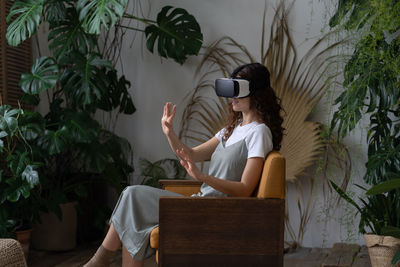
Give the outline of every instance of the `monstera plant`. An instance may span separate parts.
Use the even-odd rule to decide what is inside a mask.
[[[15,1],[7,18],[8,27],[6,37],[10,46],[16,46],[35,35],[39,26],[46,22],[49,26],[49,48],[51,55],[37,58],[34,62],[30,72],[22,75],[20,85],[25,94],[22,100],[36,107],[46,96],[49,104],[49,110],[41,119],[42,130],[38,133],[37,138],[30,140],[30,145],[37,148],[31,158],[44,163],[36,168],[39,176],[40,186],[41,206],[60,215],[59,204],[67,201],[78,200],[88,195],[89,185],[96,181],[105,182],[120,190],[134,168],[129,160],[132,150],[129,142],[119,137],[99,123],[94,117],[97,112],[113,112],[131,115],[136,110],[128,90],[132,84],[114,68],[115,64],[107,53],[109,47],[113,42],[108,43],[100,38],[117,27],[137,31],[143,31],[147,39],[146,44],[151,53],[156,45],[159,56],[172,59],[181,64],[186,60],[187,56],[197,54],[202,44],[202,36],[199,25],[193,16],[183,9],[166,6],[159,13],[156,21],[126,13],[128,0],[27,0]],[[144,29],[132,28],[125,20],[137,20],[145,25]]]

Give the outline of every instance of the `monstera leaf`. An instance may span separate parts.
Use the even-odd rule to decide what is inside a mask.
[[[83,23],[83,27],[85,31],[91,34],[100,34],[102,24],[107,30],[111,27],[123,16],[125,7],[129,0],[106,0],[108,1],[100,0],[79,0],[77,4],[77,8],[79,12],[79,18]]]
[[[66,112],[65,120],[62,122],[63,128],[64,126],[67,133],[66,136],[68,136],[68,140],[72,143],[88,143],[94,141],[97,137],[101,128],[98,122],[92,118],[91,118],[89,114],[85,112]]]
[[[4,135],[6,134],[12,136],[18,128],[18,121],[16,117],[16,115],[20,114],[22,110],[16,109],[11,109],[11,107],[7,105],[2,105],[4,106],[0,106],[0,129],[2,133],[2,137],[6,136]]]
[[[62,56],[68,56],[71,52],[73,50],[81,52],[83,54],[87,54],[94,46],[97,38],[93,35],[87,34],[82,27],[82,23],[79,19],[75,8],[68,8],[66,18],[60,22],[56,23],[50,24],[50,31],[48,39],[50,40],[49,48],[53,53],[56,58],[60,58]]]
[[[35,169],[34,171],[34,166],[30,165],[27,165],[22,173],[21,177],[26,181],[27,181],[31,189],[36,185],[39,183],[39,176],[37,171]]]
[[[158,39],[158,44],[157,49],[160,56],[167,58],[169,57],[175,59],[178,63],[183,64],[187,57],[187,55],[197,55],[201,47],[203,37],[199,25],[193,16],[189,14],[186,10],[179,8],[172,9],[172,6],[165,6],[157,16],[157,25],[154,24],[146,27],[145,32],[147,39],[147,47],[152,53],[156,42]]]
[[[53,155],[56,154],[61,153],[66,146],[67,144],[66,139],[66,131],[65,127],[55,131],[51,130],[46,130],[39,140],[38,144],[46,151],[48,151],[49,155]]]
[[[116,70],[111,70],[107,72],[107,79],[108,83],[107,87],[108,89],[102,96],[102,97],[98,103],[99,108],[106,111],[111,111],[119,107],[119,112],[126,114],[133,114],[136,110],[131,97],[127,89],[130,87],[130,82],[124,78],[125,76],[118,78]]]
[[[28,94],[39,94],[45,90],[53,87],[56,85],[58,78],[58,66],[52,58],[46,57],[42,57],[37,59],[36,59],[31,69],[31,73],[25,73],[21,75],[20,85],[23,91]]]
[[[64,84],[64,92],[68,95],[69,99],[73,101],[76,106],[90,105],[102,97],[101,96],[107,89],[106,75],[104,70],[113,67],[109,61],[101,59],[100,55],[91,52],[87,57],[79,53],[73,53],[65,64],[72,64],[72,66],[66,70],[62,76],[62,80]]]
[[[70,0],[47,0],[46,2],[45,9],[46,21],[53,23],[61,22],[63,20],[67,17],[67,4],[72,1]]]
[[[8,40],[8,44],[12,46],[16,46],[25,40],[30,37],[35,33],[36,29],[41,22],[41,17],[43,9],[44,0],[29,0],[25,1],[18,1],[14,3],[7,18],[7,22],[9,25],[7,29],[6,38]],[[15,16],[17,16],[14,20],[10,23],[11,19]]]

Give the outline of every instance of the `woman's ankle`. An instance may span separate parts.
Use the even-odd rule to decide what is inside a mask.
[[[92,257],[83,267],[108,267],[112,258],[114,257],[115,251],[109,250],[102,245],[97,249],[97,250],[95,254]]]

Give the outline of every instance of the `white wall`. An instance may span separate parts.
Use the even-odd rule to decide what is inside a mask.
[[[135,161],[141,157],[145,158],[151,161],[174,156],[170,150],[166,139],[161,132],[160,120],[164,103],[170,101],[179,105],[175,125],[176,132],[180,123],[181,112],[184,108],[184,97],[193,87],[195,83],[194,77],[196,68],[199,62],[199,57],[192,57],[182,66],[170,60],[161,59],[146,50],[139,35],[130,48],[131,38],[127,36],[127,42],[123,51],[122,62],[124,73],[132,85],[130,90],[137,110],[132,116],[121,115],[118,121],[116,132],[130,141],[134,149]],[[263,0],[204,0],[200,1],[192,0],[170,0],[166,1],[152,0],[151,4],[150,17],[154,18],[162,6],[171,5],[184,8],[196,17],[202,29],[205,46],[225,35],[230,36],[240,43],[246,46],[257,60],[260,56],[260,46],[262,19],[265,4]],[[312,193],[311,216],[301,245],[311,247],[329,247],[336,242],[346,241],[362,243],[363,241],[358,234],[358,221],[354,216],[354,212],[348,211],[344,202],[340,202],[341,207],[337,212],[333,213],[335,205],[329,207],[324,199],[331,195],[322,191],[321,173],[316,172],[317,164],[308,170],[304,178],[304,191],[307,191],[310,176],[315,178],[315,187]],[[300,55],[304,54],[308,49],[315,38],[321,35],[321,31],[326,27],[329,14],[334,8],[320,0],[296,0],[290,18],[290,27]],[[366,159],[363,131],[357,131],[354,135],[346,138],[345,143],[350,147],[353,160],[352,180],[360,181],[364,171],[363,166]],[[331,103],[328,98],[328,102],[322,101],[312,115],[310,119],[328,124],[332,111]],[[295,230],[299,224],[296,202],[296,191],[294,185],[289,185],[288,198],[290,220]],[[334,170],[329,172],[329,178],[337,180],[341,171]],[[270,16],[276,0],[267,0]],[[145,12],[148,10],[147,3],[143,3]],[[133,182],[139,180],[134,178]]]

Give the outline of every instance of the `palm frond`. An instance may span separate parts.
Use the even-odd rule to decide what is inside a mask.
[[[351,165],[348,156],[342,157],[337,154],[344,150],[337,147],[339,144],[332,139],[327,139],[323,125],[316,122],[308,121],[310,114],[327,91],[330,85],[335,83],[335,78],[342,73],[334,67],[346,60],[346,56],[337,56],[331,55],[333,51],[349,40],[343,40],[326,45],[331,38],[337,32],[330,32],[315,42],[308,52],[300,59],[294,42],[291,36],[287,20],[291,6],[287,9],[282,0],[276,9],[271,23],[269,35],[266,31],[267,8],[264,12],[262,27],[261,52],[259,62],[265,65],[270,71],[271,84],[280,100],[284,110],[283,119],[283,126],[286,130],[281,145],[281,153],[286,157],[286,180],[294,183],[297,194],[297,203],[300,219],[299,229],[297,235],[289,223],[286,224],[289,235],[300,243],[302,239],[311,215],[312,205],[312,191],[314,180],[310,179],[311,185],[310,191],[304,192],[302,185],[302,175],[305,170],[321,158],[323,152],[325,158],[323,168],[336,159],[339,167],[344,167],[345,171],[341,185],[344,189],[348,184]],[[228,77],[234,68],[240,65],[257,61],[246,48],[230,37],[225,36],[204,48],[202,61],[196,71],[196,76],[200,78],[198,84],[188,96],[189,100],[182,117],[180,137],[192,142],[196,145],[209,139],[222,128],[227,114],[228,100],[215,97],[213,80],[218,76]],[[329,156],[336,154],[331,158],[327,159],[329,150]],[[287,223],[290,215],[286,214]],[[326,182],[328,177],[323,176]]]
[[[293,181],[301,175],[305,169],[316,161],[325,147],[324,141],[321,137],[321,128],[319,123],[306,121],[310,114],[325,93],[330,81],[340,74],[339,72],[330,73],[332,65],[338,60],[337,56],[333,56],[329,53],[345,41],[336,42],[324,48],[325,43],[335,32],[328,33],[316,42],[300,60],[297,57],[297,51],[289,30],[287,19],[290,10],[282,2],[276,9],[272,22],[268,42],[266,38],[266,8],[264,13],[262,33],[260,62],[266,66],[271,71],[271,84],[280,100],[285,113],[283,126],[286,130],[282,143],[281,152],[286,158],[287,164],[286,177],[288,181]],[[251,62],[255,62],[254,58],[246,48],[230,37],[224,36],[204,49],[203,58],[195,73],[201,74],[198,86],[193,90],[188,104],[184,111],[180,136],[192,140],[204,141],[224,126],[223,121],[226,115],[226,107],[229,101],[219,98],[217,102],[214,98],[204,97],[213,93],[214,84],[209,80],[214,80],[216,73],[227,77],[236,66]],[[206,131],[205,135],[200,133]]]

